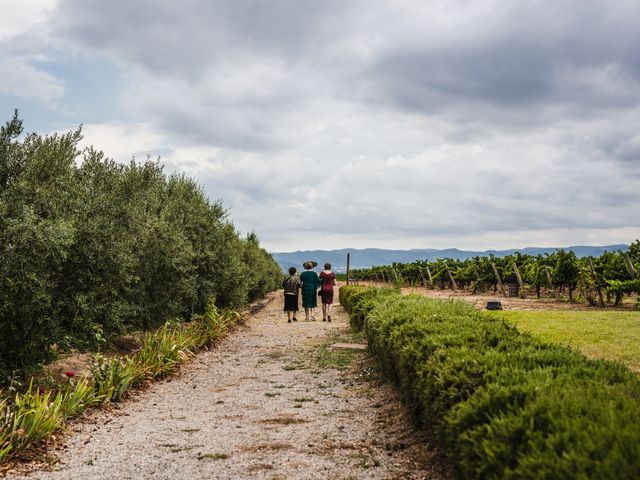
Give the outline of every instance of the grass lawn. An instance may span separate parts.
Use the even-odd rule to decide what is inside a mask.
[[[640,374],[640,312],[600,311],[506,311],[502,312],[487,312],[488,315],[502,317],[508,321],[516,324],[519,329],[551,341],[577,348],[590,358],[597,358],[621,361],[634,371]]]

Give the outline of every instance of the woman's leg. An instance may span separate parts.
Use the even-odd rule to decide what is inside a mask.
[[[305,321],[309,321],[310,319],[310,313],[311,309],[306,307],[305,308]]]
[[[292,317],[294,312],[289,310],[285,313],[287,313],[288,321],[289,324],[292,320]]]
[[[322,306],[323,317],[323,321],[326,321],[327,311],[327,305],[323,303]]]

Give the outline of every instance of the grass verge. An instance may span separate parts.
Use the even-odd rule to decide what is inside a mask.
[[[356,356],[362,353],[361,351],[348,349],[335,349],[330,346],[337,343],[359,343],[367,341],[361,332],[355,332],[351,333],[333,335],[322,341],[315,349],[315,358],[317,366],[323,369],[330,369],[345,370],[351,366]]]
[[[590,358],[618,361],[623,363],[636,373],[640,373],[640,312],[602,311],[506,311],[485,313],[494,318],[503,319],[516,326],[519,330],[533,334],[545,340],[576,348]]]

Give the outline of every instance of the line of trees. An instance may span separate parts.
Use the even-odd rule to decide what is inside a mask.
[[[192,314],[203,312],[210,297],[220,306],[240,306],[277,288],[282,278],[281,270],[269,253],[262,249],[255,234],[241,237],[231,222],[221,202],[210,202],[199,185],[193,180],[182,175],[167,175],[158,161],[132,162],[126,165],[117,163],[93,148],[80,150],[81,130],[45,136],[34,133],[23,136],[22,122],[17,114],[0,129],[0,373],[3,377],[15,369],[23,369],[47,358],[52,343],[73,346],[87,344],[97,338],[157,327],[170,317],[189,319]]]
[[[539,298],[545,294],[559,295],[567,294],[570,301],[574,299],[576,292],[592,305],[608,303],[620,304],[624,296],[640,292],[640,239],[630,244],[627,252],[605,252],[598,258],[577,258],[573,251],[558,250],[552,254],[534,256],[518,253],[499,258],[492,255],[475,257],[464,260],[446,258],[433,261],[416,261],[412,263],[395,263],[390,266],[375,266],[368,269],[355,270],[353,275],[360,280],[368,280],[424,286],[441,289],[450,288],[466,289],[474,293],[487,292],[499,292],[498,277],[515,296],[531,292]]]

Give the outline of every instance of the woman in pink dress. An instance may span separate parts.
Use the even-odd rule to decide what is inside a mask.
[[[331,322],[331,313],[333,302],[333,288],[336,283],[335,274],[331,270],[331,264],[325,262],[324,271],[321,272],[319,276],[321,280],[321,287],[320,294],[322,303],[323,321]]]

